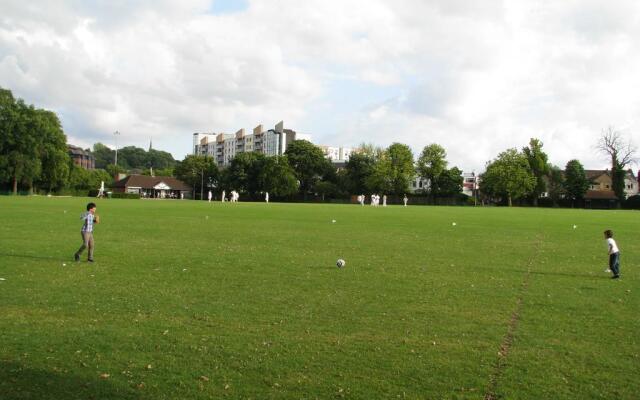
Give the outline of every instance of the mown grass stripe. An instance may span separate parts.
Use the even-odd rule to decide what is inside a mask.
[[[494,368],[489,381],[487,392],[485,393],[484,400],[496,400],[500,398],[498,391],[498,385],[507,364],[507,359],[521,315],[523,302],[524,298],[528,291],[531,277],[531,267],[539,253],[542,239],[538,238],[534,244],[535,248],[527,265],[527,270],[524,275],[520,293],[516,301],[516,306],[509,321],[507,332],[503,338],[499,348],[498,355]]]

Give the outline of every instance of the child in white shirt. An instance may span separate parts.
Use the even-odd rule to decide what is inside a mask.
[[[613,232],[610,230],[606,230],[604,233],[608,248],[609,260],[609,268],[613,274],[612,279],[618,279],[620,276],[620,252],[617,246],[616,242],[613,238]]]

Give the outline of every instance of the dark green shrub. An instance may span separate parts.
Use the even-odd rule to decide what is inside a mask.
[[[626,199],[622,205],[624,209],[640,209],[640,195],[635,195]]]

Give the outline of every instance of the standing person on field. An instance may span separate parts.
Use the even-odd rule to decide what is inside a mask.
[[[387,205],[387,196],[385,195],[383,195],[383,207],[386,207]]]
[[[265,201],[268,205],[269,201],[269,194],[267,191],[265,194]]]
[[[613,232],[610,230],[605,230],[604,235],[607,243],[609,258],[609,268],[613,274],[612,279],[618,279],[620,276],[620,252],[617,246],[616,242],[613,238]]]
[[[88,262],[93,262],[94,243],[93,234],[93,225],[99,223],[99,216],[95,214],[96,208],[96,203],[88,203],[86,209],[88,210],[80,216],[83,223],[81,230],[81,234],[83,243],[74,256],[76,262],[80,260],[80,256],[85,249],[88,248]]]
[[[406,207],[408,202],[408,198],[406,194],[405,193],[403,200],[405,208]]]
[[[212,198],[212,193],[210,189],[208,192],[208,202],[211,202]]]

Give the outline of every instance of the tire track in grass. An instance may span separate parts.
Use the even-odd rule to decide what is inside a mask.
[[[511,316],[506,333],[500,345],[497,359],[490,377],[488,387],[483,399],[486,400],[497,400],[502,397],[497,393],[500,379],[507,364],[507,359],[521,315],[523,300],[528,291],[531,277],[531,268],[540,251],[543,238],[539,236],[534,243],[535,248],[527,264],[527,270],[524,275],[520,289],[520,293],[516,301],[516,306]]]

